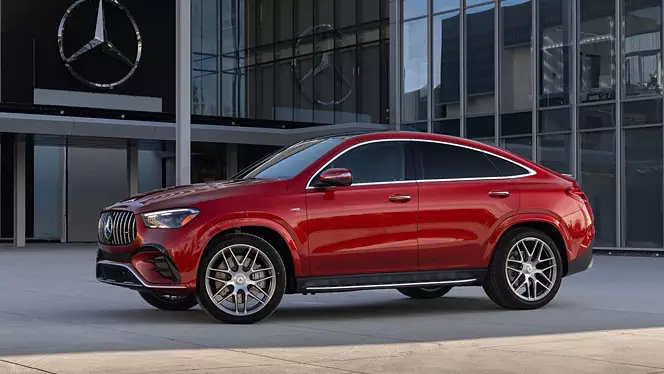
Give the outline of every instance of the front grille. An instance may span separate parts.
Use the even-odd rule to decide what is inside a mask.
[[[125,211],[106,211],[101,214],[98,225],[98,240],[100,244],[107,245],[128,245],[132,243],[136,237],[136,220],[133,212]]]

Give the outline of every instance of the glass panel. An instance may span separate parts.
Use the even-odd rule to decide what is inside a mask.
[[[357,121],[367,123],[381,123],[381,95],[376,94],[376,90],[382,86],[381,77],[381,71],[380,66],[385,62],[381,61],[379,44],[375,43],[366,45],[358,46],[360,52],[359,61],[361,74],[358,76],[360,108]]]
[[[280,120],[286,120],[290,121],[293,120],[293,115],[294,92],[295,86],[293,83],[291,68],[291,60],[285,60],[277,63],[276,68],[277,69],[276,77],[275,110],[275,119]]]
[[[587,195],[595,217],[595,226],[597,231],[594,246],[615,246],[616,216],[616,178],[615,141],[615,131],[600,131],[600,132],[579,133],[579,156],[580,174],[578,179],[581,187]]]
[[[486,116],[482,117],[476,117],[466,118],[466,137],[471,139],[486,138],[493,137],[495,133],[495,120],[494,116]]]
[[[567,131],[571,131],[571,112],[569,108],[565,108],[561,109],[549,110],[539,112],[538,132],[541,133],[552,132]]]
[[[532,74],[531,61],[532,33],[532,2],[528,0],[509,0],[501,3],[501,24],[503,36],[502,65],[501,109],[503,112],[532,109]]]
[[[268,64],[266,65],[257,66],[256,70],[257,76],[257,91],[255,96],[256,102],[256,118],[270,120],[274,118],[273,107],[274,109],[274,99],[275,89],[274,85],[275,77],[273,64]]]
[[[663,122],[662,105],[662,100],[650,100],[648,101],[631,102],[623,103],[623,109],[622,116],[623,114],[622,126],[648,125],[655,124],[660,124]]]
[[[433,17],[433,75],[434,97],[434,118],[460,118],[460,59],[459,12],[452,12]]]
[[[485,3],[493,1],[491,0],[465,0],[466,7],[467,6],[471,6]]]
[[[219,69],[220,54],[219,47],[219,13],[217,1],[196,0],[192,4],[192,113],[198,115],[210,115],[215,116],[220,115],[219,106],[220,101],[219,82],[220,78]]]
[[[580,77],[579,88],[579,102],[589,102],[615,99],[616,52],[614,40],[616,24],[615,19],[615,2],[604,0],[580,0],[579,57]]]
[[[598,105],[600,106],[580,107],[578,108],[579,121],[578,126],[579,130],[595,129],[600,128],[609,128],[615,126],[615,120],[614,105]]]
[[[501,136],[521,135],[530,134],[532,133],[532,112],[522,112],[520,113],[515,113],[505,114],[501,115]]]
[[[374,21],[379,19],[380,15],[380,0],[360,0],[360,21],[361,23]],[[335,0],[324,0],[331,2]]]
[[[315,0],[315,24],[318,25],[324,24],[325,25],[335,26],[334,21],[334,0]]]
[[[450,145],[422,142],[418,142],[417,145],[422,156],[421,174],[423,179],[430,180],[468,178],[476,178],[499,177],[498,171],[490,162],[484,153],[466,148]]]
[[[275,28],[274,19],[274,0],[257,0],[257,14],[256,18],[257,36],[257,41],[258,45],[272,44],[274,41],[274,26]],[[279,2],[282,0],[277,0],[275,1]]]
[[[383,182],[406,181],[405,152],[404,142],[394,142],[383,142],[370,144],[361,146],[350,151],[341,156],[330,165],[330,168],[345,168],[351,171],[353,179],[353,184]]]
[[[500,146],[505,149],[515,154],[530,160],[532,159],[532,137],[520,137],[518,138],[504,138],[500,140]]]
[[[664,177],[663,172],[663,153],[662,128],[631,129],[624,132],[624,185],[622,194],[623,214],[622,220],[624,229],[623,246],[638,248],[660,248],[664,246],[662,230],[664,219],[662,210],[663,202],[662,192],[664,187],[662,182]]]
[[[466,112],[470,115],[491,113],[495,112],[494,103],[495,96],[494,75],[494,5],[487,5],[467,10],[466,41],[466,74],[467,102]]]
[[[438,121],[433,122],[433,133],[440,134],[455,136],[460,136],[460,120],[456,119],[450,119],[452,120]]]
[[[356,7],[357,7],[356,2],[358,0],[343,0],[335,2],[335,22],[337,28],[341,28],[356,24],[357,22],[356,18],[357,14]]]
[[[33,207],[34,217],[33,222],[34,226],[32,237],[39,239],[60,239],[62,227],[62,199],[63,173],[64,147],[34,145],[33,163],[34,171],[33,189],[34,201]],[[158,166],[161,167],[161,161]]]
[[[274,13],[276,41],[284,41],[293,39],[294,32],[293,28],[294,18],[294,0],[276,0],[274,4],[275,13]]]
[[[411,123],[409,124],[402,124],[400,128],[402,132],[403,131],[409,131],[424,132],[428,132],[427,123]]]
[[[557,134],[555,135],[546,135],[538,137],[537,162],[550,169],[562,173],[570,173],[571,169],[571,158],[572,154],[571,145],[571,134]]]
[[[427,120],[427,115],[428,95],[427,72],[428,68],[427,59],[427,54],[426,19],[413,20],[403,24],[403,32],[404,36],[403,49],[403,79],[402,118],[404,122],[406,121]]]
[[[439,12],[456,9],[460,9],[460,0],[434,0],[433,5],[433,9],[434,13]]]
[[[631,96],[661,94],[663,86],[662,51],[661,39],[662,15],[662,0],[622,0],[623,12],[623,33],[621,62],[623,69],[623,96]]]
[[[335,123],[340,123],[357,122],[357,77],[355,73],[357,57],[357,49],[354,47],[337,50],[334,57],[335,64],[333,69],[329,69],[333,75],[334,79],[334,91],[333,96],[335,101],[334,109],[336,113],[335,119]],[[331,89],[322,80],[318,85],[318,89],[323,91]],[[380,85],[374,85],[372,95],[378,96],[377,90],[380,90]]]
[[[402,11],[403,19],[407,19],[427,15],[427,0],[402,0]]]
[[[539,67],[540,99],[540,107],[546,107],[569,104],[572,72],[571,61],[571,46],[573,39],[571,32],[572,28],[573,0],[540,0],[538,17],[539,21],[540,55]]]

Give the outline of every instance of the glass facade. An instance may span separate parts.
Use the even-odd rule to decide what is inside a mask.
[[[368,123],[389,124],[389,0],[192,0],[192,64],[193,114],[206,116],[299,122],[306,126],[318,124]],[[414,55],[413,65],[420,61]],[[412,33],[420,32],[414,27]]]
[[[664,247],[664,161],[662,32],[663,2],[658,0],[402,0],[396,22],[400,27],[397,40],[400,52],[401,80],[399,129],[458,135],[497,145],[559,172],[573,175],[587,194],[595,213],[597,232],[596,246],[601,248],[660,249]]]

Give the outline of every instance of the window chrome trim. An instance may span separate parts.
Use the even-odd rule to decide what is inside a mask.
[[[405,138],[403,139],[380,139],[363,142],[356,144],[344,150],[335,156],[316,171],[308,180],[306,190],[312,190],[317,188],[312,186],[313,179],[323,171],[327,167],[337,159],[349,151],[364,145],[383,142],[423,142],[440,144],[454,146],[480,152],[504,160],[520,167],[528,171],[527,173],[503,177],[480,177],[460,178],[438,179],[422,179],[399,181],[371,182],[353,184],[349,187],[356,186],[368,186],[413,183],[450,182],[472,181],[493,180],[515,179],[528,177],[537,174],[536,171],[522,164],[492,152],[470,146],[439,140],[421,139]]]

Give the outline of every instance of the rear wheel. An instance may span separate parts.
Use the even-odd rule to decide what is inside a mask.
[[[431,299],[441,297],[448,293],[452,288],[448,286],[439,286],[437,287],[415,287],[399,288],[396,290],[404,295],[416,299]]]
[[[508,236],[502,239],[495,251],[489,267],[488,273],[483,287],[490,299],[500,306],[509,309],[535,309],[543,307],[552,301],[559,289],[562,281],[563,269],[562,259],[558,248],[553,240],[541,231],[528,228],[521,228],[507,234]]]
[[[208,249],[204,255],[198,270],[197,289],[197,296],[200,304],[205,311],[219,321],[236,324],[249,324],[263,320],[273,313],[281,301],[285,291],[286,279],[285,266],[279,254],[273,246],[262,238],[248,234],[234,234],[228,236]]]
[[[139,291],[139,295],[149,304],[159,309],[173,311],[187,310],[197,305],[198,303],[195,294],[183,295],[176,295]]]

